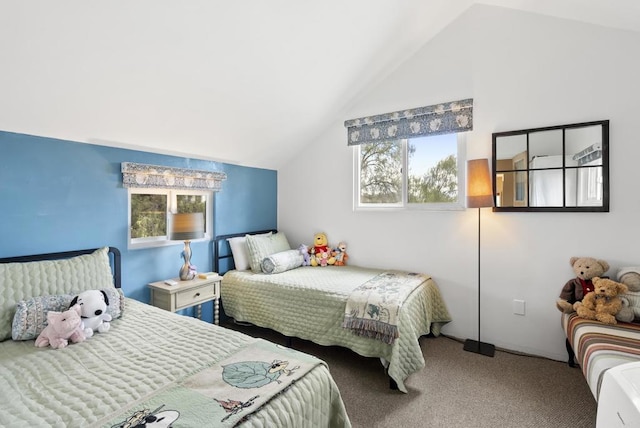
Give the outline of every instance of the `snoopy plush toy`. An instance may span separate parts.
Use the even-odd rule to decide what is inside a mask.
[[[84,333],[87,338],[91,337],[96,332],[104,333],[110,330],[110,323],[112,316],[106,312],[109,301],[106,293],[102,290],[89,290],[81,293],[73,298],[70,304],[71,307],[77,304],[81,307],[81,317],[84,324]]]

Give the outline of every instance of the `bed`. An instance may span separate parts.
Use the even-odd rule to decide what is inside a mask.
[[[125,297],[120,288],[120,253],[116,248],[106,248],[0,259],[0,378],[0,426],[104,427],[169,426],[315,427],[349,427],[350,423],[338,389],[325,364],[317,358],[196,319],[165,311]],[[86,289],[101,289],[108,292],[110,299],[108,310],[113,319],[108,331],[59,349],[36,347],[28,336],[36,335],[47,308],[65,304],[72,295]]]
[[[336,345],[346,347],[363,356],[380,358],[389,377],[391,387],[406,393],[405,380],[413,373],[423,368],[425,363],[419,341],[421,336],[431,334],[438,337],[443,326],[451,320],[444,301],[434,280],[427,275],[420,274],[420,282],[401,302],[396,321],[398,337],[390,343],[378,338],[356,334],[350,329],[342,327],[346,323],[345,314],[349,299],[354,291],[387,275],[412,275],[416,274],[346,265],[317,267],[287,264],[288,269],[273,274],[259,273],[244,259],[258,259],[271,251],[287,252],[288,241],[278,248],[262,248],[259,255],[251,254],[251,249],[242,249],[242,240],[257,236],[280,235],[275,230],[222,235],[215,238],[215,269],[223,274],[221,290],[221,299],[225,315],[239,322],[246,322],[271,329],[289,337],[297,337],[323,345]],[[263,264],[270,258],[264,257]]]

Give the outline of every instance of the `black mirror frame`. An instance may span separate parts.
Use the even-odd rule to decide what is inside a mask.
[[[610,203],[609,180],[609,120],[596,121],[554,126],[492,133],[492,164],[494,212],[609,212]],[[602,125],[602,175],[603,183],[602,206],[574,206],[552,207],[500,207],[496,206],[497,198],[497,183],[496,178],[497,172],[497,165],[496,144],[497,138],[531,133],[535,132],[557,130],[562,130],[564,139],[564,131],[568,129],[579,128],[597,125]]]

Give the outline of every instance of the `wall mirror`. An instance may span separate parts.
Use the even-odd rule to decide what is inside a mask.
[[[573,212],[609,212],[609,120],[599,121],[496,133],[492,134],[493,152],[492,159],[493,163],[494,211]]]

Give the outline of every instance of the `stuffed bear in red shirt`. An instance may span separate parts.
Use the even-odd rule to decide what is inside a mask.
[[[594,290],[594,286],[591,280],[595,277],[601,277],[610,267],[606,261],[597,259],[590,257],[571,257],[570,262],[576,277],[568,281],[564,286],[556,303],[557,308],[564,313],[570,313],[574,312],[573,303],[581,301],[587,293]]]

